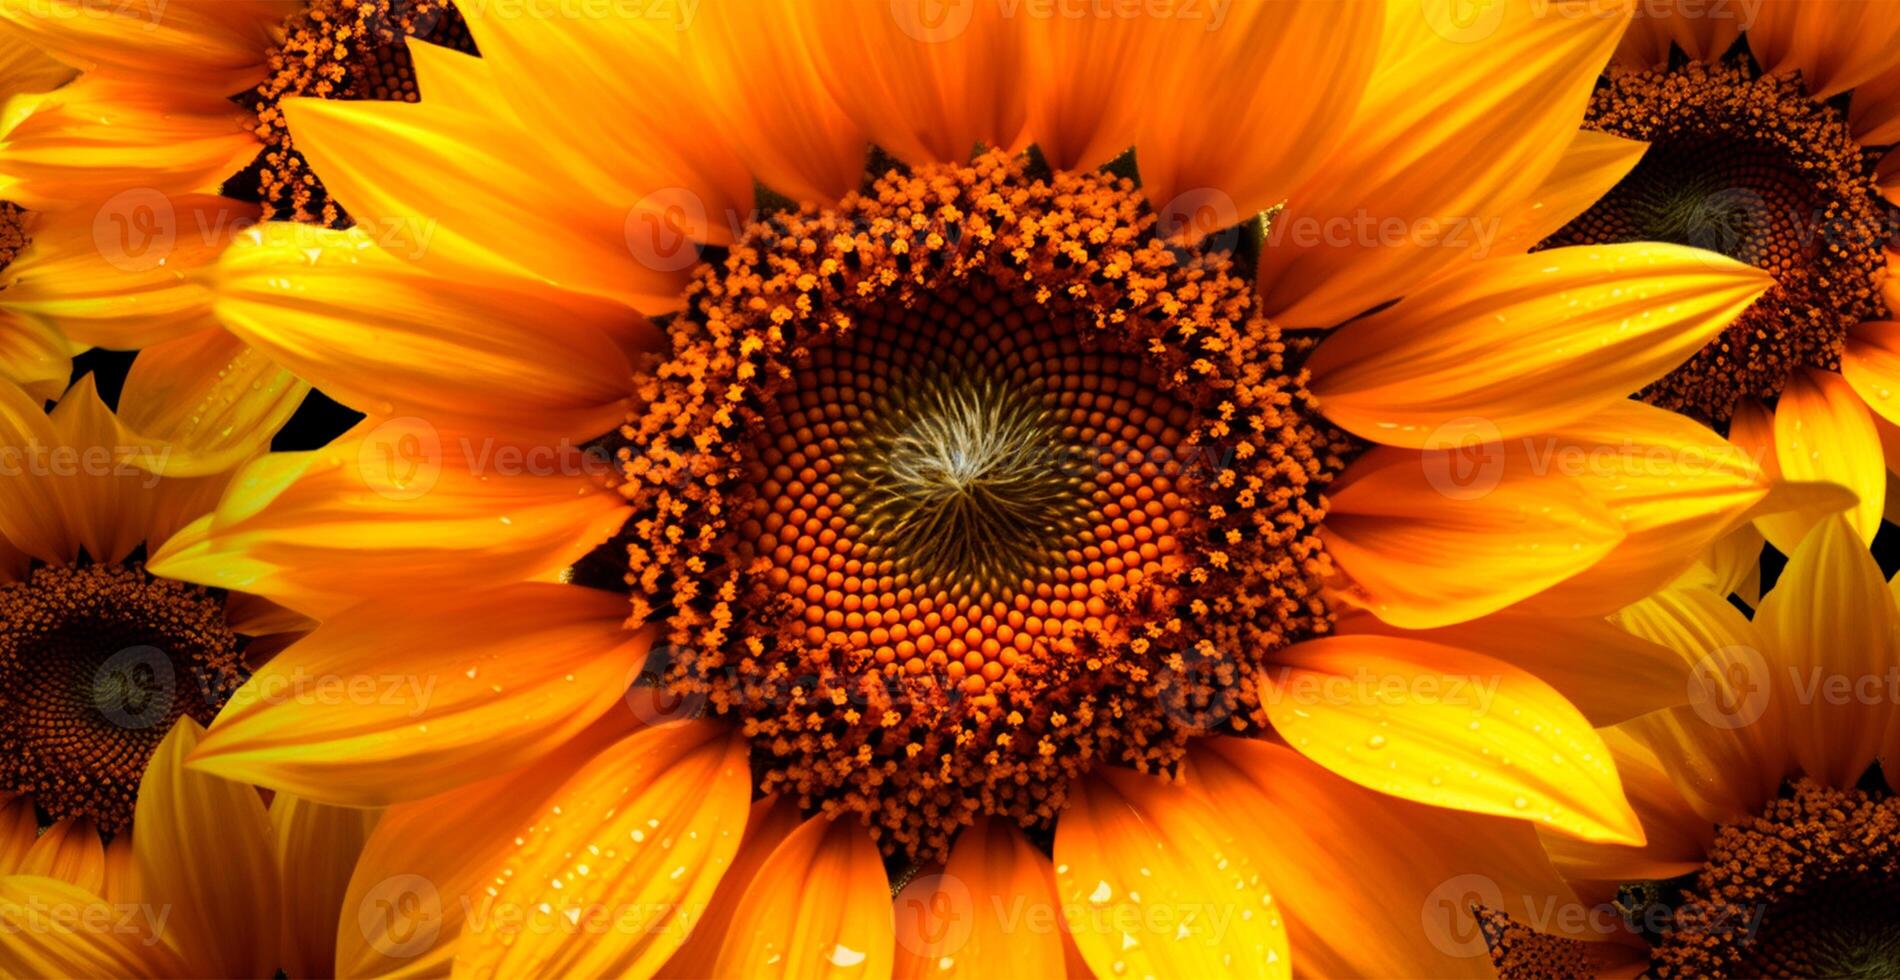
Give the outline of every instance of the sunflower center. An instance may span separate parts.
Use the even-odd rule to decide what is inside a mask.
[[[0,270],[7,268],[30,245],[30,239],[26,231],[25,222],[28,211],[10,202],[0,201]]]
[[[857,812],[892,855],[939,856],[957,828],[986,813],[1040,828],[1060,809],[1069,781],[1098,764],[1171,767],[1192,735],[1261,723],[1254,670],[1272,650],[1331,627],[1318,585],[1329,572],[1316,539],[1326,486],[1353,445],[1318,418],[1295,363],[1306,349],[1251,312],[1251,288],[1218,256],[1171,248],[1154,237],[1154,217],[1130,182],[1099,174],[1030,175],[1027,161],[992,152],[967,165],[889,171],[833,209],[774,214],[754,224],[720,264],[701,267],[688,312],[670,325],[676,348],[640,394],[645,405],[623,431],[624,490],[636,511],[623,540],[638,621],[664,620],[672,645],[652,682],[743,722],[762,792],[793,792],[811,809]]]
[[[256,134],[265,147],[251,166],[225,183],[224,194],[261,203],[264,220],[289,220],[345,228],[354,222],[329,195],[293,142],[279,104],[288,98],[311,97],[346,100],[420,101],[413,63],[405,40],[411,37],[466,53],[476,52],[465,22],[450,0],[312,0],[285,21],[282,41],[269,51],[267,79],[236,100],[257,113]]]
[[[1841,110],[1811,98],[1797,79],[1760,75],[1741,64],[1692,64],[1618,76],[1597,91],[1587,112],[1586,127],[1652,144],[1633,171],[1593,207],[1544,243],[1549,246],[1660,240],[1716,251],[1771,272],[1777,282],[1724,332],[1680,367],[1639,394],[1643,400],[1711,422],[1726,422],[1739,398],[1773,398],[1800,367],[1838,369],[1847,329],[1860,321],[1885,315],[1876,287],[1886,265],[1882,245],[1897,213],[1876,192],[1873,170],[1877,157],[1854,142]]]
[[[1652,963],[1667,975],[1885,977],[1900,974],[1900,797],[1825,787],[1804,778],[1754,820],[1720,828],[1710,850],[1709,862],[1684,892],[1672,925],[1653,949]]]
[[[226,625],[222,602],[204,589],[146,575],[138,564],[51,566],[35,569],[26,581],[0,587],[0,792],[27,795],[49,817],[89,816],[103,832],[119,832],[130,825],[139,779],[158,744],[182,714],[209,725],[218,707],[241,680],[238,639]]]

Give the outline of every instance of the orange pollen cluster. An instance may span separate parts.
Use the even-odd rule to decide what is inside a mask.
[[[294,145],[280,106],[283,100],[298,97],[415,102],[419,100],[414,67],[405,42],[409,37],[472,54],[476,50],[462,17],[449,0],[308,0],[307,6],[286,21],[283,41],[269,53],[267,79],[239,100],[258,114],[256,133],[265,146],[253,166],[226,183],[226,193],[261,202],[266,220],[291,220],[344,228],[352,221],[329,195]]]
[[[158,744],[182,714],[207,725],[242,678],[239,640],[226,625],[222,601],[205,589],[147,575],[139,565],[46,566],[35,569],[25,581],[0,587],[0,792],[30,797],[43,816],[55,820],[70,816],[89,817],[102,832],[115,833],[130,826],[139,780]]]
[[[1619,185],[1545,243],[1548,247],[1658,239],[1720,252],[1773,273],[1776,284],[1732,325],[1680,367],[1639,394],[1645,401],[1713,423],[1726,423],[1739,398],[1775,398],[1796,370],[1806,366],[1838,370],[1847,330],[1860,321],[1885,317],[1879,286],[1886,273],[1883,245],[1895,232],[1900,214],[1878,194],[1873,168],[1879,156],[1855,143],[1840,108],[1812,99],[1796,78],[1762,75],[1750,65],[1690,63],[1678,68],[1618,75],[1597,91],[1587,112],[1586,127],[1652,144],[1641,161]]]
[[[622,536],[637,624],[662,620],[670,642],[655,670],[657,685],[741,719],[763,793],[794,793],[809,809],[860,814],[891,855],[939,857],[958,828],[987,813],[1043,828],[1063,803],[1068,782],[1099,764],[1168,769],[1193,735],[1263,723],[1254,686],[1262,659],[1286,644],[1331,628],[1319,583],[1331,572],[1317,539],[1326,487],[1354,445],[1318,418],[1297,363],[1304,350],[1251,310],[1251,288],[1219,257],[1171,247],[1154,237],[1154,216],[1130,182],[1102,174],[1031,175],[1028,160],[990,151],[969,165],[888,171],[832,209],[774,213],[754,223],[721,263],[701,266],[686,313],[668,326],[676,347],[639,391],[642,408],[620,433],[624,492],[635,511]]]
[[[1830,788],[1803,778],[1753,820],[1720,828],[1710,849],[1708,863],[1683,892],[1673,923],[1652,950],[1652,965],[1658,976],[1893,976],[1900,972],[1900,800],[1888,794]]]
[[[0,201],[0,270],[5,270],[31,243],[25,225],[28,211],[10,202]]]

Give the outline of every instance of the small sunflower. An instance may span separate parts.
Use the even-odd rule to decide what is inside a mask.
[[[1748,262],[1775,275],[1775,285],[1699,351],[1637,394],[1642,400],[1715,425],[1795,479],[1835,481],[1859,495],[1852,522],[1869,542],[1882,521],[1888,469],[1900,465],[1890,447],[1899,433],[1900,329],[1892,323],[1900,297],[1889,271],[1900,259],[1900,158],[1891,151],[1900,138],[1900,7],[1885,3],[1826,3],[1768,0],[1689,12],[1686,6],[1634,19],[1588,109],[1585,130],[1647,142],[1649,149],[1614,189],[1545,241],[1551,247],[1647,240],[1689,243]],[[1804,511],[1763,519],[1759,528],[1784,553],[1792,551],[1817,516]]]
[[[89,373],[49,413],[15,386],[0,387],[0,787],[0,972],[10,976],[133,975],[323,975],[334,961],[334,928],[310,936],[308,924],[333,922],[350,866],[376,815],[278,795],[268,804],[255,788],[186,769],[185,760],[225,701],[255,667],[312,626],[309,620],[258,597],[155,576],[145,565],[146,552],[213,507],[230,474],[181,478],[149,472],[168,448],[131,431],[101,402]],[[136,370],[123,391],[127,413],[161,417],[179,387]]]
[[[1496,908],[1484,914],[1494,956],[1503,976],[1625,974],[1644,967],[1663,976],[1885,976],[1900,968],[1900,925],[1892,914],[1900,894],[1900,745],[1891,733],[1900,691],[1900,613],[1891,588],[1847,519],[1836,516],[1819,523],[1799,546],[1752,621],[1714,591],[1702,588],[1664,591],[1618,615],[1625,629],[1676,649],[1695,664],[1691,704],[1623,723],[1606,735],[1649,840],[1643,847],[1601,847],[1548,838],[1549,853],[1581,897],[1612,911],[1608,941],[1589,943],[1540,935]]]
[[[480,58],[420,42],[407,47],[420,102],[291,100],[281,106],[296,147],[356,227],[326,232],[270,224],[243,236],[216,269],[217,312],[228,329],[371,417],[337,446],[252,464],[217,507],[153,557],[164,575],[267,595],[324,623],[240,689],[193,759],[205,770],[339,803],[393,807],[366,848],[345,908],[412,874],[441,898],[428,943],[398,942],[404,923],[340,940],[343,972],[456,966],[477,973],[745,974],[771,969],[1060,971],[1069,957],[1099,974],[1443,967],[1414,921],[1364,943],[1295,828],[1324,808],[1367,809],[1367,831],[1394,839],[1482,824],[1503,841],[1533,822],[1589,840],[1630,842],[1634,826],[1592,723],[1629,718],[1589,675],[1567,617],[1606,613],[1664,584],[1771,498],[1767,475],[1703,426],[1625,398],[1704,343],[1771,284],[1759,269],[1675,245],[1620,245],[1524,253],[1613,184],[1640,146],[1574,130],[1626,16],[1515,5],[1483,45],[1444,27],[1447,10],[1407,3],[1248,5],[1222,25],[1165,17],[1044,18],[977,3],[946,24],[885,3],[841,12],[776,1],[710,4],[685,23],[631,12],[461,8]],[[392,663],[432,683],[431,694],[321,711],[267,696],[296,674],[384,674]],[[962,938],[901,931],[893,886],[931,909],[981,907]],[[1544,657],[1476,627],[1460,645],[1409,634],[1484,619],[1568,636]],[[1359,689],[1364,676],[1440,689],[1491,678],[1487,698],[1388,699]],[[988,913],[1014,902],[1078,917],[1059,929],[1017,930]],[[370,229],[423,220],[427,249],[379,248]],[[1469,481],[1454,450],[1475,438],[1511,446]],[[1396,887],[1422,870],[1395,851],[1376,872]],[[1415,233],[1336,234],[1370,213]],[[1385,627],[1334,634],[1344,612]],[[1600,465],[1555,472],[1543,451]]]

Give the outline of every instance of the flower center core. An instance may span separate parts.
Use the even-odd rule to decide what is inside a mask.
[[[0,587],[0,792],[30,796],[41,812],[55,820],[70,816],[89,816],[103,832],[116,833],[130,826],[138,784],[148,761],[174,722],[185,713],[207,726],[242,678],[238,638],[226,625],[222,602],[202,588],[148,576],[138,564],[48,566],[35,569],[25,581]]]
[[[665,620],[671,645],[654,682],[743,721],[762,792],[793,792],[811,809],[857,812],[891,854],[939,857],[958,828],[987,812],[1040,828],[1060,809],[1069,781],[1099,763],[1168,768],[1196,733],[1260,723],[1253,671],[1269,652],[1331,626],[1318,583],[1329,572],[1317,540],[1324,490],[1353,444],[1320,420],[1292,362],[1305,351],[1251,312],[1251,288],[1219,257],[1170,248],[1153,236],[1154,217],[1132,184],[1101,174],[1030,175],[1027,161],[992,151],[968,166],[889,172],[833,209],[774,214],[754,223],[721,264],[702,266],[687,312],[669,325],[676,349],[654,374],[625,433],[623,490],[635,507],[625,539],[637,621]]]
[[[1838,790],[1802,778],[1787,797],[1771,802],[1758,818],[1719,829],[1705,867],[1685,891],[1674,923],[1652,952],[1652,964],[1673,976],[1787,976],[1874,977],[1900,974],[1900,799],[1883,793],[1877,798],[1860,789]]]
[[[1660,240],[1712,250],[1771,272],[1777,282],[1728,328],[1687,362],[1640,393],[1642,400],[1710,422],[1726,422],[1739,398],[1775,398],[1796,370],[1809,366],[1838,371],[1847,329],[1859,322],[1885,315],[1877,288],[1885,267],[1883,247],[1897,213],[1877,193],[1873,170],[1877,157],[1854,142],[1841,110],[1811,98],[1797,79],[1759,75],[1745,65],[1690,63],[1685,66],[1619,75],[1595,92],[1585,127],[1652,144],[1634,170],[1602,199],[1545,243],[1550,246]]]

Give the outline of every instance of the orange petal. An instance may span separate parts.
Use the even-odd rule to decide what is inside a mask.
[[[488,921],[465,937],[456,956],[456,971],[478,977],[650,975],[680,947],[737,852],[748,811],[750,780],[745,740],[728,726],[700,720],[645,729],[609,748],[569,779],[550,804],[517,839],[521,841],[491,881],[495,902]]]
[[[170,476],[208,475],[226,471],[269,449],[271,439],[302,403],[311,386],[231,334],[215,327],[141,350],[128,373],[121,397],[119,419],[137,433],[163,443],[162,455],[154,461],[156,470]]]
[[[13,26],[0,31],[0,104],[22,93],[43,93],[69,81],[76,74],[74,69],[53,59],[42,45],[34,41],[29,34]],[[0,18],[9,20],[17,14],[18,8],[14,4],[0,3]]]
[[[864,175],[869,140],[831,96],[820,77],[815,42],[798,34],[810,26],[825,29],[823,23],[802,18],[798,3],[787,0],[750,0],[711,5],[691,21],[685,39],[686,59],[700,81],[692,104],[723,121],[719,128],[761,184],[796,201],[830,202],[857,188]]]
[[[1414,447],[1437,445],[1472,434],[1495,440],[1557,427],[1618,401],[1675,367],[1717,333],[1773,283],[1767,273],[1711,253],[1672,245],[1633,243],[1557,249],[1474,264],[1429,285],[1391,307],[1355,321],[1332,333],[1311,357],[1312,389],[1328,419],[1370,440]]]
[[[1883,575],[1863,541],[1838,516],[1822,521],[1794,551],[1774,589],[1764,597],[1756,616],[1757,625],[1776,652],[1774,696],[1784,704],[1793,754],[1808,774],[1836,786],[1851,787],[1877,755],[1893,711],[1890,672],[1900,653],[1900,616]]]
[[[128,921],[123,906],[111,906],[92,893],[69,883],[45,877],[0,876],[0,975],[11,977],[106,977],[189,976],[201,971],[195,966],[187,967],[167,945],[166,921],[159,914],[176,920],[175,910],[146,906]],[[97,928],[98,923],[123,923],[127,928]]]
[[[1838,373],[1806,368],[1791,379],[1776,407],[1773,425],[1774,449],[1779,474],[1786,480],[1836,483],[1853,492],[1859,500],[1850,512],[1850,522],[1865,542],[1871,542],[1879,528],[1884,507],[1885,464],[1878,433],[1866,403]],[[1759,524],[1771,543],[1785,553],[1792,553],[1816,521],[1816,514],[1804,511],[1765,519]]]
[[[979,144],[1014,151],[1024,145],[1027,113],[1023,84],[1028,79],[1023,46],[1029,30],[1000,5],[981,3],[941,5],[905,2],[882,5],[859,16],[837,17],[821,6],[797,4],[805,22],[794,35],[811,39],[817,71],[831,94],[873,143],[910,164],[967,161]]]
[[[201,728],[187,717],[176,724],[150,760],[140,786],[134,816],[134,855],[142,899],[154,906],[173,910],[166,937],[192,964],[197,975],[269,976],[281,966],[281,886],[269,819],[262,797],[252,787],[186,768],[185,759],[199,743]]]
[[[1049,859],[1037,852],[1011,823],[1003,819],[984,817],[958,835],[942,873],[917,875],[894,898],[897,944],[895,977],[901,980],[1009,976],[1058,977],[1065,972],[1064,937],[1054,889],[1055,878]]]
[[[760,799],[753,804],[745,826],[745,835],[739,849],[702,913],[698,917],[687,940],[659,971],[658,976],[688,980],[712,976],[720,949],[744,894],[769,856],[804,821],[794,800],[784,797],[773,796]]]
[[[1203,977],[1248,974],[1283,978],[1291,975],[1288,939],[1278,895],[1271,893],[1268,863],[1273,855],[1262,841],[1275,829],[1236,819],[1237,814],[1186,787],[1123,769],[1103,768],[1071,787],[1068,806],[1058,817],[1054,847],[1056,887],[1076,945],[1095,976]]]
[[[1519,211],[1562,159],[1578,127],[1595,81],[1628,19],[1626,6],[1603,10],[1600,16],[1548,16],[1537,3],[1498,3],[1471,17],[1456,0],[1388,4],[1390,41],[1343,143],[1273,219],[1258,271],[1264,309],[1287,326],[1328,327],[1402,295],[1450,265],[1486,254],[1505,218]]]
[[[1546,860],[1536,832],[1525,823],[1415,804],[1367,790],[1336,776],[1284,746],[1251,739],[1221,737],[1198,742],[1189,757],[1188,786],[1224,812],[1244,816],[1247,827],[1257,828],[1263,859],[1260,868],[1286,918],[1294,968],[1305,977],[1408,977],[1472,975],[1482,970],[1486,950],[1466,904],[1472,897],[1491,907],[1517,910],[1561,908],[1576,901]]]
[[[105,886],[105,849],[96,827],[90,819],[69,817],[58,821],[44,831],[25,854],[15,873],[53,878],[73,884],[92,894],[102,894]]]
[[[100,66],[165,77],[153,87],[185,85],[210,96],[229,95],[264,77],[266,53],[272,43],[272,31],[300,7],[300,0],[170,0],[162,7],[145,4],[99,4],[85,0],[0,0],[0,16],[53,56],[78,67]]]
[[[230,700],[192,761],[200,769],[334,803],[373,807],[428,796],[525,763],[567,740],[616,706],[647,653],[649,636],[624,630],[626,599],[607,592],[553,584],[531,583],[424,604],[411,597],[371,600],[337,615],[257,671]]]
[[[543,812],[570,777],[633,730],[631,715],[611,713],[577,737],[526,766],[436,796],[387,808],[364,846],[351,877],[336,938],[336,968],[338,976],[446,976],[464,929],[487,923],[498,907],[487,885],[515,845],[513,838]]]
[[[0,308],[55,322],[75,344],[120,349],[144,348],[212,327],[211,293],[190,274],[212,262],[237,232],[257,220],[257,206],[206,194],[167,195],[142,188],[113,198],[95,210],[35,217],[31,245],[6,271],[17,280],[0,295]]]
[[[1900,425],[1900,383],[1900,321],[1871,321],[1861,323],[1849,331],[1842,357],[1841,374],[1868,407],[1888,421]]]
[[[1636,71],[1666,66],[1671,56],[1672,43],[1681,49],[1690,61],[1715,62],[1727,51],[1747,25],[1743,11],[1747,9],[1738,4],[1706,7],[1692,17],[1686,8],[1639,6],[1616,51],[1614,61],[1619,68]]]
[[[32,114],[12,128],[0,146],[0,194],[20,206],[41,211],[81,207],[104,201],[109,209],[118,195],[166,195],[210,191],[245,167],[260,149],[249,114],[218,93],[187,94],[152,82],[144,73],[123,76],[96,70],[43,97]]]
[[[19,386],[36,399],[46,400],[55,399],[72,374],[71,359],[74,347],[55,325],[38,317],[17,312],[6,307],[5,293],[0,293],[0,382]]]
[[[1814,4],[1805,0],[1764,0],[1754,23],[1748,26],[1749,48],[1768,72],[1782,74],[1800,73],[1809,92],[1820,100],[1857,87],[1900,61],[1900,11],[1882,3]]]
[[[1294,749],[1335,773],[1367,787],[1422,803],[1540,822],[1554,830],[1586,840],[1641,843],[1641,831],[1622,794],[1606,749],[1585,718],[1555,690],[1523,669],[1469,651],[1414,639],[1373,636],[1342,636],[1304,642],[1275,655],[1286,666],[1268,675],[1260,694],[1273,725]]]
[[[1514,216],[1507,218],[1492,250],[1493,255],[1504,256],[1526,252],[1587,210],[1634,168],[1649,148],[1645,143],[1591,130],[1578,130],[1555,168]]]
[[[1447,625],[1498,611],[1587,569],[1617,547],[1624,534],[1612,514],[1577,483],[1555,474],[1538,475],[1522,460],[1507,461],[1494,469],[1480,463],[1478,486],[1463,485],[1452,478],[1464,463],[1450,454],[1379,447],[1365,454],[1341,477],[1320,532],[1328,552],[1350,579],[1350,596],[1387,622],[1415,630]]]
[[[1855,88],[1849,103],[1848,114],[1851,130],[1856,140],[1864,146],[1880,146],[1900,142],[1900,65],[1896,65]]]
[[[894,952],[894,920],[883,859],[864,828],[851,818],[836,820],[816,815],[790,834],[766,860],[739,903],[712,975],[780,978],[890,976]]]
[[[489,437],[444,433],[417,418],[401,417],[315,452],[270,454],[239,470],[216,512],[184,528],[154,553],[147,567],[160,575],[264,596],[298,611],[320,616],[387,588],[407,595],[452,594],[547,576],[572,564],[618,529],[627,514],[624,500],[593,478],[605,462],[572,446],[524,446]]]
[[[33,802],[29,797],[6,794],[0,796],[0,877],[16,873],[21,861],[36,842],[38,834],[38,823]]]
[[[336,976],[335,952],[340,912],[355,863],[379,816],[379,811],[330,806],[280,792],[272,800],[268,810],[283,878],[286,934],[283,941],[281,970],[289,977]]]
[[[1641,818],[1647,840],[1642,847],[1588,843],[1553,835],[1543,835],[1543,843],[1552,861],[1572,881],[1593,883],[1592,890],[1614,893],[1622,882],[1672,879],[1698,871],[1707,862],[1716,827],[1688,804],[1652,748],[1623,729],[1603,732],[1606,743],[1610,745],[1631,806]]]
[[[0,532],[21,552],[50,564],[64,564],[77,558],[80,545],[63,514],[60,493],[62,486],[48,474],[53,455],[61,451],[62,440],[42,406],[15,386],[0,384],[0,445],[16,455],[12,465],[0,470]]]
[[[1142,19],[1137,29],[1147,46],[1114,72],[1125,97],[1141,100],[1135,147],[1143,191],[1162,215],[1164,233],[1213,231],[1213,227],[1183,229],[1166,227],[1209,205],[1224,214],[1215,226],[1235,224],[1281,202],[1326,161],[1329,154],[1347,140],[1364,138],[1349,125],[1374,72],[1384,11],[1379,3],[1347,4],[1294,0],[1286,2],[1235,4],[1221,23],[1210,6],[1206,18],[1188,15],[1191,8],[1182,5],[1163,16]],[[1157,92],[1194,112],[1156,111],[1152,98]]]
[[[240,237],[216,269],[218,319],[243,339],[345,403],[376,416],[418,415],[436,422],[491,432],[549,433],[585,441],[613,428],[624,419],[633,373],[623,347],[637,337],[657,347],[658,335],[638,314],[621,305],[503,279],[501,286],[449,285],[374,243],[361,228],[340,232],[273,223]]]

